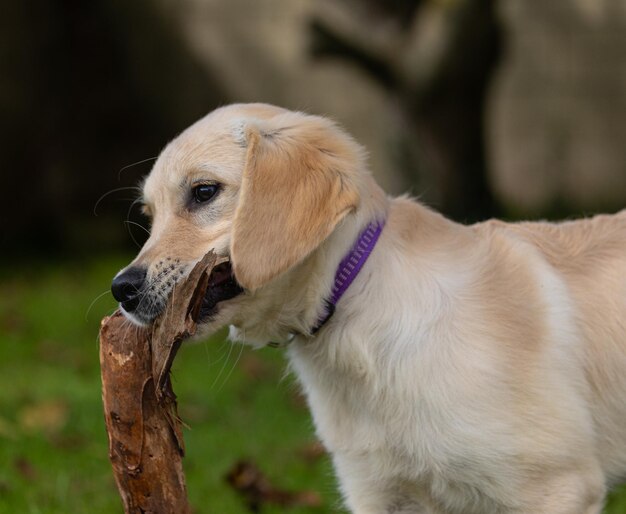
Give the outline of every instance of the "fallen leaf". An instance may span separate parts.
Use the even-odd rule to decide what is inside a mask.
[[[188,402],[188,403],[179,406],[180,417],[185,420],[185,422],[191,425],[206,422],[211,419],[211,413],[205,404]]]
[[[290,397],[290,404],[297,409],[301,409],[306,410],[308,409],[308,405],[306,396],[302,392],[298,390],[294,390]]]
[[[259,380],[273,375],[272,371],[266,362],[256,355],[250,352],[243,354],[238,366],[246,376],[254,380]]]
[[[246,460],[239,460],[227,474],[225,478],[234,490],[242,496],[250,512],[258,513],[264,504],[271,504],[283,507],[320,507],[322,503],[321,498],[318,493],[311,491],[292,492],[280,489],[274,486],[255,464]]]
[[[19,457],[15,459],[14,464],[15,469],[20,476],[26,480],[31,481],[35,481],[37,477],[37,473],[34,467],[30,461],[23,457]]]
[[[305,461],[310,463],[314,463],[327,454],[326,449],[320,441],[315,441],[304,446],[300,449],[299,453]]]
[[[24,330],[26,324],[25,320],[23,316],[19,310],[12,308],[4,310],[4,311],[0,316],[0,327],[3,333],[8,334],[17,334]]]
[[[22,408],[18,414],[18,425],[26,432],[44,432],[48,434],[53,434],[58,432],[64,427],[67,422],[69,411],[67,404],[59,400],[50,400],[39,403],[26,406]]]
[[[83,435],[73,434],[54,434],[50,439],[50,443],[55,447],[59,449],[66,450],[76,450],[80,448],[85,447],[89,441],[89,439]]]

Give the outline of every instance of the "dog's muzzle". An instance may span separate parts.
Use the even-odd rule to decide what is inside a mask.
[[[113,279],[111,290],[114,297],[120,304],[123,310],[133,321],[143,324],[150,324],[165,308],[172,289],[177,281],[183,274],[183,270],[167,272],[161,271],[149,281],[147,277],[147,269],[140,267],[130,267],[119,274]],[[234,277],[230,261],[225,261],[215,267],[211,272],[206,293],[201,306],[199,321],[206,322],[218,312],[218,303],[234,298],[244,291]]]

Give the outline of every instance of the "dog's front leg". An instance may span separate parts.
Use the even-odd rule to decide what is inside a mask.
[[[593,463],[583,464],[576,470],[564,471],[560,473],[553,472],[549,475],[529,486],[524,493],[527,507],[521,511],[525,514],[600,514],[603,509],[606,490],[602,474],[597,465]]]
[[[440,514],[435,508],[428,505],[427,500],[419,497],[419,492],[400,485],[397,478],[388,476],[386,471],[369,456],[356,456],[341,454],[333,454],[333,460],[345,503],[352,514]]]

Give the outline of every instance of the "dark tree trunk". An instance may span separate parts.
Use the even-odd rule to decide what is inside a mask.
[[[362,14],[359,28],[333,21],[332,16],[320,15],[310,23],[313,35],[312,54],[317,57],[332,57],[350,60],[389,92],[409,120],[415,136],[420,156],[418,164],[413,164],[412,174],[431,176],[436,190],[434,205],[445,214],[459,221],[471,222],[497,215],[499,210],[489,183],[484,134],[484,116],[487,90],[498,61],[502,39],[495,11],[495,0],[464,0],[456,6],[440,7],[449,11],[436,14],[444,21],[442,31],[443,49],[429,62],[408,62],[402,54],[419,16],[432,15],[433,4],[424,0],[407,0],[388,2],[381,0],[354,0],[353,6],[360,5],[367,14]],[[397,29],[406,41],[396,46],[367,37],[381,17],[395,18]]]

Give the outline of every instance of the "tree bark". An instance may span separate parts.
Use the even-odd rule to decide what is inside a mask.
[[[181,421],[177,414],[176,398],[169,377],[170,368],[176,353],[184,339],[194,334],[201,303],[206,291],[210,271],[214,266],[216,257],[210,252],[197,264],[189,275],[172,294],[165,313],[148,329],[133,326],[119,311],[102,321],[100,333],[100,357],[105,421],[109,439],[109,456],[126,514],[186,514],[190,512],[182,463],[184,448]]]

